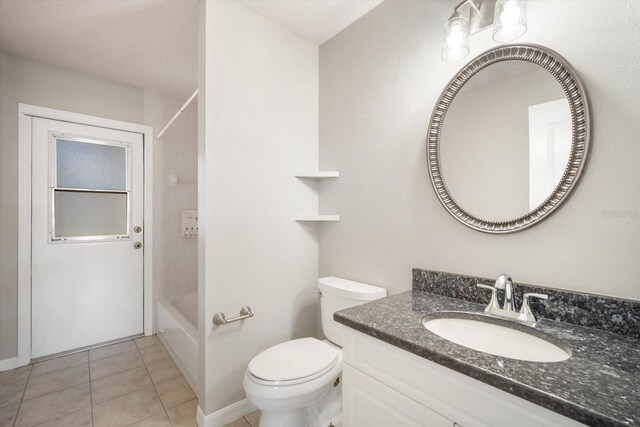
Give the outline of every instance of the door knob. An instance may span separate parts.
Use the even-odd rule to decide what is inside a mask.
[[[143,247],[141,246],[143,246],[141,242],[134,242],[133,245],[134,249],[139,249]]]

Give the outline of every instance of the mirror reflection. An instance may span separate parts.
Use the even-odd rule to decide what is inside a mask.
[[[533,211],[550,196],[562,177],[568,163],[572,142],[572,125],[569,105],[561,86],[552,74],[540,66],[527,61],[509,60],[490,65],[477,73],[458,92],[447,111],[441,134],[440,154],[442,174],[450,193],[459,206],[475,217],[488,221],[509,221]]]

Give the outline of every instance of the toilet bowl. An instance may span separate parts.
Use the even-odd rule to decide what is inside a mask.
[[[248,400],[261,411],[260,427],[326,427],[331,425],[341,427],[341,389],[342,353],[342,326],[333,320],[333,315],[336,311],[351,307],[386,296],[386,289],[335,277],[319,278],[318,286],[321,297],[321,314],[323,331],[329,340],[322,341],[311,337],[292,340],[276,345],[265,350],[252,359],[245,373],[243,384]]]
[[[307,419],[323,409],[314,405],[335,386],[339,386],[339,378],[342,368],[342,350],[329,343],[311,337],[286,342],[267,350],[254,358],[246,372],[243,383],[248,398],[261,412],[260,427],[303,427],[308,425]],[[287,357],[287,352],[294,356]],[[286,365],[292,363],[297,366]]]

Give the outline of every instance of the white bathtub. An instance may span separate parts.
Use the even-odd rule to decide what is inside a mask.
[[[157,334],[168,349],[174,361],[193,390],[198,390],[198,353],[197,330],[197,316],[198,310],[197,293],[157,300]]]

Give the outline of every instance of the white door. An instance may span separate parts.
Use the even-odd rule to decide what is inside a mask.
[[[40,118],[32,118],[32,330],[31,357],[36,358],[143,333],[143,138],[141,134]]]

